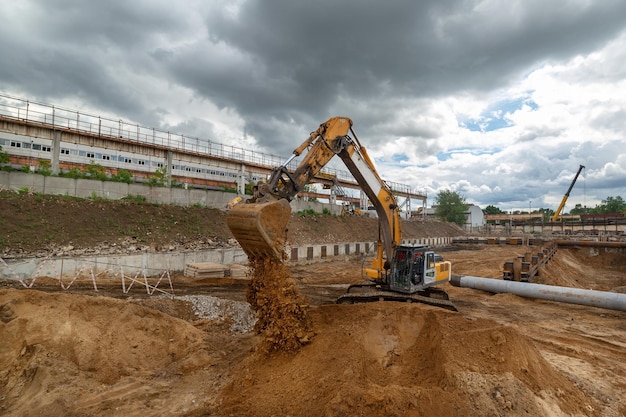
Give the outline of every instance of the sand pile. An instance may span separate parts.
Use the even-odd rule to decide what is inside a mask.
[[[247,300],[256,312],[258,320],[255,324],[255,331],[264,337],[263,351],[294,351],[310,341],[313,334],[311,330],[311,322],[307,313],[307,302],[297,289],[295,281],[290,277],[289,269],[284,262],[276,261],[266,257],[249,257],[250,277],[250,282],[247,295]]]
[[[232,381],[220,394],[216,415],[259,416],[285,415],[300,416],[479,416],[571,416],[596,415],[597,405],[544,360],[531,341],[513,329],[490,320],[468,319],[459,314],[415,304],[373,303],[359,305],[323,306],[310,311],[316,334],[315,339],[295,354],[278,353],[268,356],[256,351],[239,366]]]
[[[101,407],[100,402],[107,400],[121,407],[120,396],[138,397],[149,394],[158,379],[168,375],[178,375],[210,365],[206,334],[189,323],[152,309],[107,297],[87,296],[7,289],[0,291],[0,415],[29,416],[107,415],[102,407],[94,411],[91,407]]]

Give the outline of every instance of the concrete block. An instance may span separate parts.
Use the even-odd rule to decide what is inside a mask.
[[[36,174],[28,174],[20,172],[8,172],[8,184],[6,184],[6,188],[13,190],[25,189],[26,188],[34,192],[45,193],[44,180],[46,177]]]
[[[248,261],[247,256],[243,250],[239,248],[232,248],[228,249],[222,249],[222,259],[221,263],[228,264],[237,264],[246,265]]]
[[[129,184],[116,182],[110,182],[108,181],[103,183],[103,197],[107,199],[114,200],[118,200],[123,198],[129,195]]]
[[[69,179],[73,181],[76,181],[75,196],[81,198],[89,198],[94,196],[100,198],[104,198],[103,185],[103,181],[90,180],[84,179],[75,179],[77,180]]]
[[[139,196],[144,196],[148,200],[150,194],[151,188],[151,187],[139,184],[128,184],[127,191],[127,195],[134,196],[141,195]]]
[[[188,195],[188,199],[189,205],[194,206],[192,205],[208,206],[208,204],[207,191],[203,190],[197,190],[193,189],[188,191],[189,197]]]
[[[148,201],[152,203],[167,204],[171,204],[171,193],[169,188],[161,187],[149,187]]]
[[[189,205],[190,200],[189,195],[189,190],[182,189],[178,188],[170,188],[171,196],[170,204],[185,206]]]

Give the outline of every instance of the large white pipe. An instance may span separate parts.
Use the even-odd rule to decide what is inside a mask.
[[[543,299],[553,301],[597,307],[622,311],[626,311],[626,294],[582,289],[529,283],[469,276],[453,275],[450,282],[453,286],[477,289],[494,293],[511,293],[522,297]]]

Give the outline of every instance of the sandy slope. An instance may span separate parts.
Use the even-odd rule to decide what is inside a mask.
[[[218,318],[199,319],[189,301],[147,297],[139,288],[123,298],[118,283],[101,283],[97,294],[86,285],[79,293],[62,293],[52,280],[43,280],[31,290],[14,289],[6,282],[0,294],[0,414],[16,416],[129,416],[282,415],[303,416],[378,415],[419,416],[445,415],[508,416],[618,416],[626,414],[626,313],[547,302],[444,286],[459,309],[458,314],[426,306],[389,303],[344,306],[330,304],[344,284],[359,279],[359,262],[332,262],[292,268],[292,275],[312,302],[308,310],[316,336],[298,352],[268,354],[259,348],[259,337],[232,330],[234,309]],[[623,285],[625,261],[621,254],[560,250],[541,279],[547,283],[568,282],[584,287],[596,284],[604,289]],[[488,247],[444,252],[458,273],[499,277],[502,262],[516,256],[517,247]],[[228,283],[192,282],[175,276],[174,287],[188,294],[219,294],[224,299],[244,300],[245,287]]]

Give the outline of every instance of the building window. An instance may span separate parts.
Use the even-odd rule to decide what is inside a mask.
[[[35,150],[41,150],[41,147],[43,147],[39,144],[33,144],[32,149]]]
[[[9,146],[13,147],[20,148],[22,147],[22,142],[12,141],[11,140],[11,145]]]
[[[110,155],[102,155],[102,159],[105,160],[110,160]]]
[[[145,161],[141,160],[138,160],[138,164],[141,165],[145,165]]]
[[[62,154],[68,155],[70,154],[70,150],[68,149],[62,148],[60,152]]]
[[[86,156],[88,157],[86,158],[95,158],[95,154],[91,152],[87,152]]]
[[[49,146],[42,146],[42,151],[49,152],[51,152],[51,147]]]

